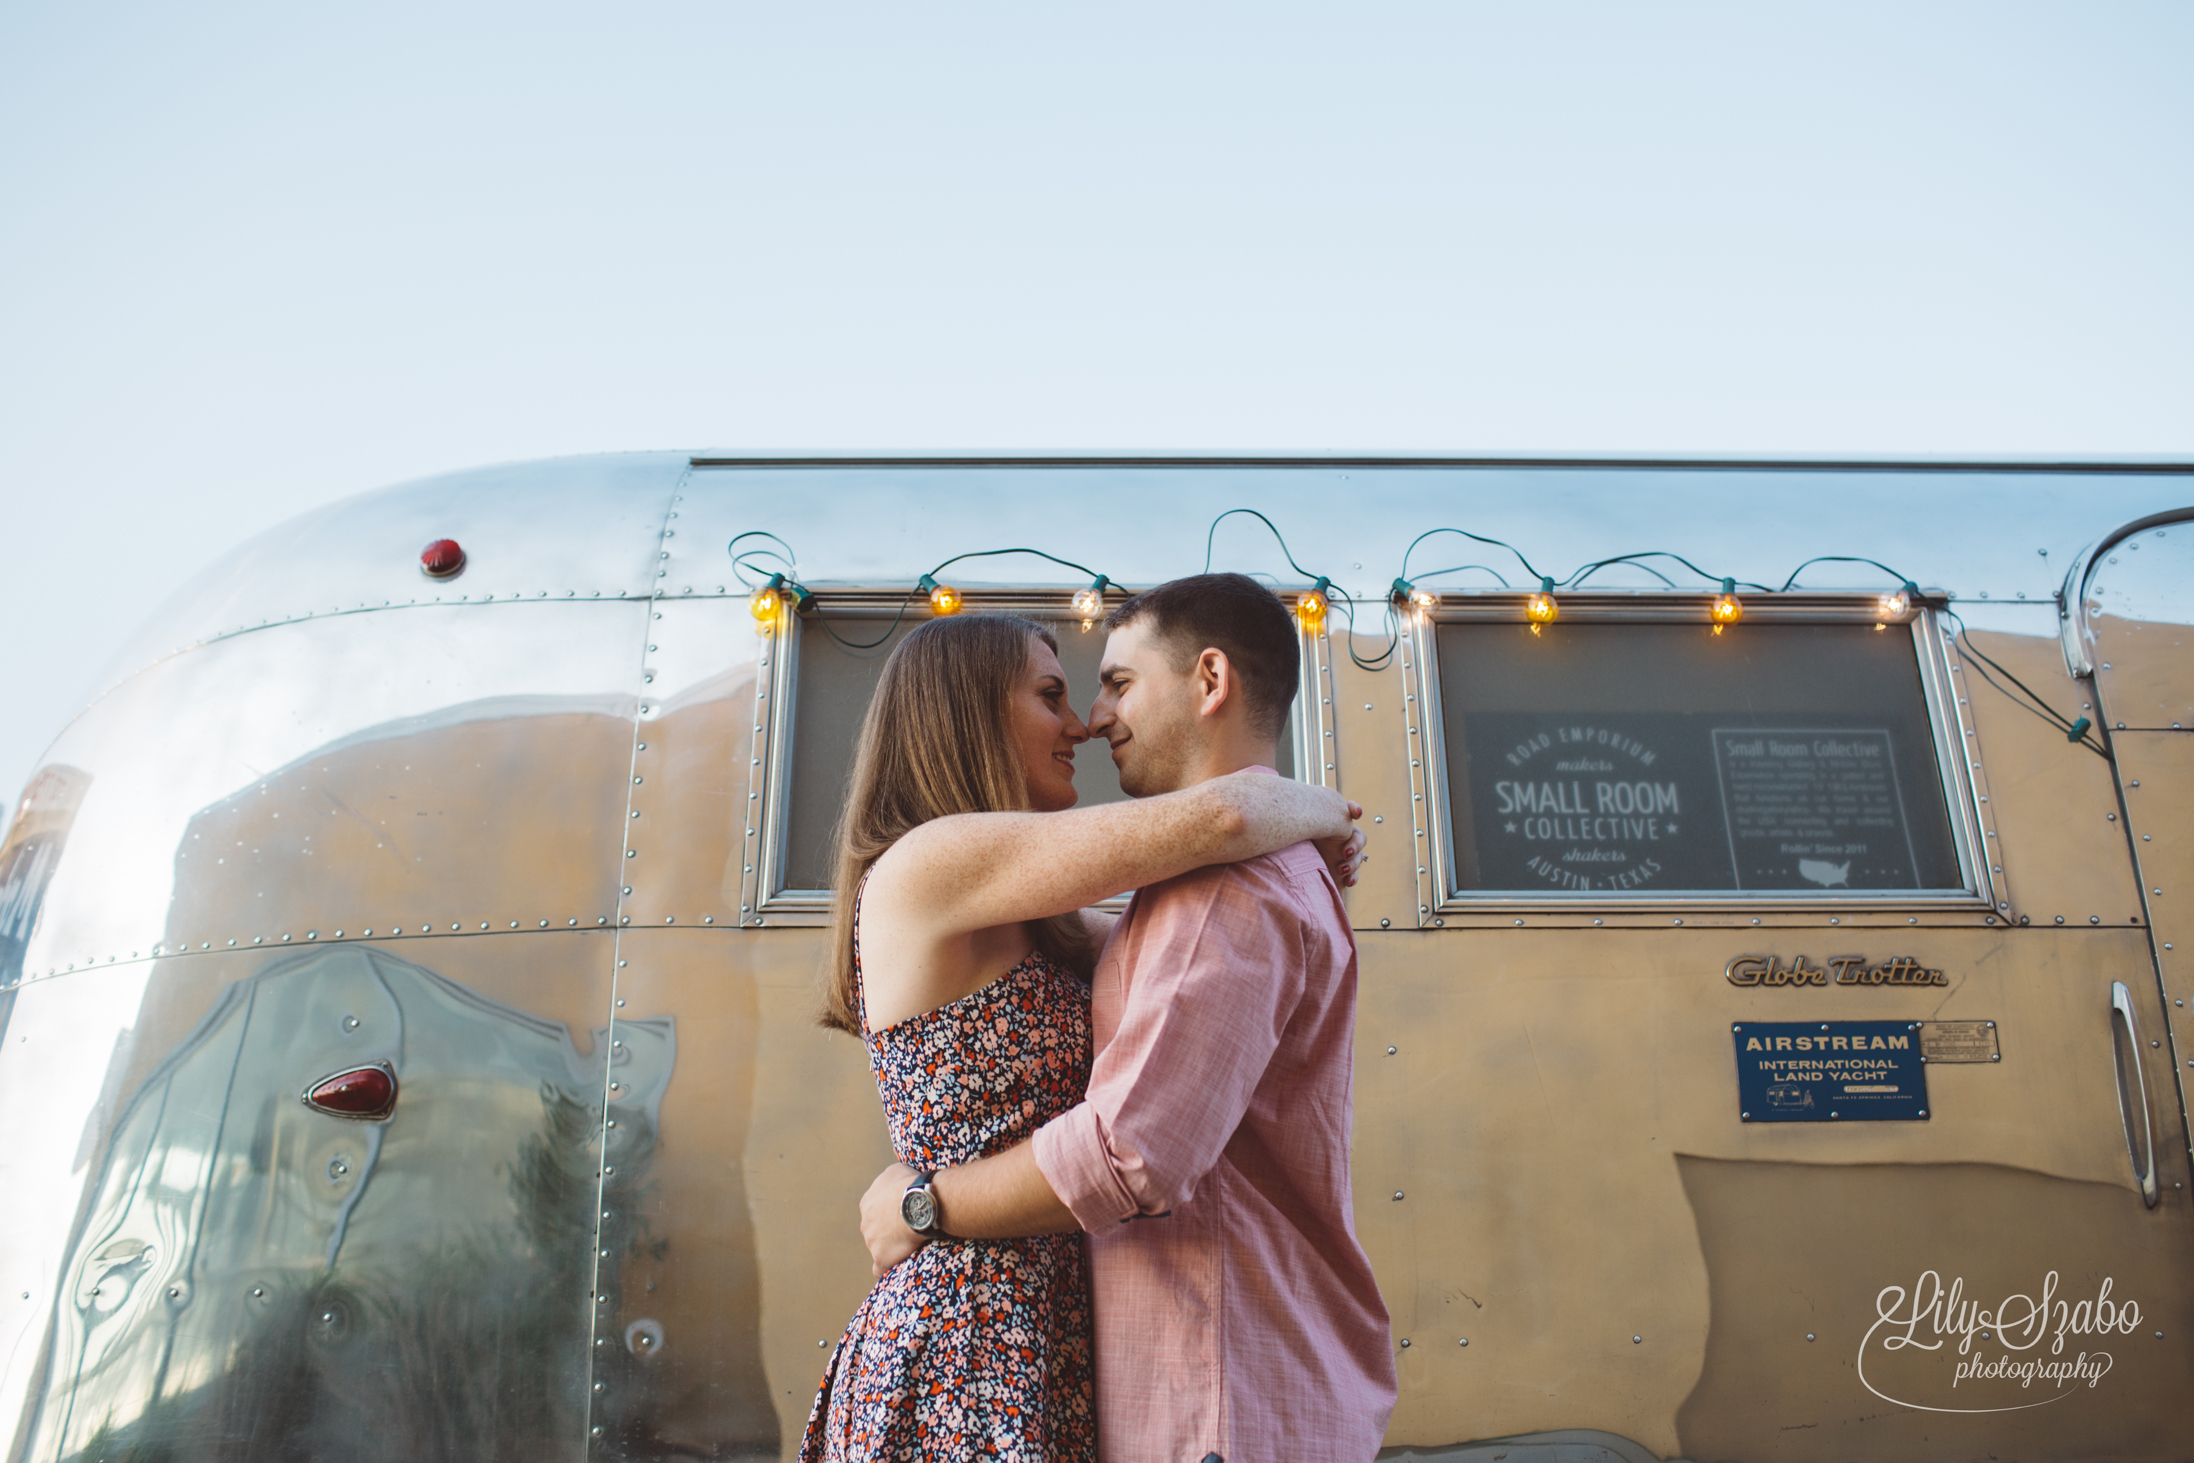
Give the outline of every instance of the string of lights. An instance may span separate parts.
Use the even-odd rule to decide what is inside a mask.
[[[897,630],[915,599],[925,595],[933,615],[952,616],[966,606],[965,596],[959,589],[936,578],[946,568],[966,560],[1017,554],[1031,555],[1092,576],[1091,584],[1070,594],[1068,607],[1088,629],[1103,612],[1105,594],[1112,589],[1126,590],[1085,565],[1034,548],[1018,547],[968,552],[949,557],[918,577],[915,587],[901,599],[898,609],[878,637],[864,641],[849,640],[835,629],[829,616],[818,613],[821,605],[814,593],[798,581],[796,556],[790,545],[775,534],[752,530],[732,538],[726,546],[742,586],[750,588],[749,607],[761,630],[774,629],[788,601],[796,615],[809,616],[835,641],[848,649],[869,650],[885,644]],[[774,559],[793,572],[770,571],[765,581],[755,586],[747,574],[763,572],[750,559]],[[766,538],[779,547],[739,550],[736,545],[748,538]]]
[[[1501,540],[1446,525],[1412,539],[1385,603],[1384,645],[1370,656],[1358,652],[1357,601],[1345,590],[1297,561],[1279,528],[1260,510],[1240,506],[1220,512],[1207,528],[1204,573],[1211,570],[1219,524],[1236,514],[1256,519],[1272,536],[1288,566],[1312,584],[1292,597],[1290,610],[1306,634],[1322,633],[1328,615],[1336,605],[1348,623],[1344,643],[1351,660],[1367,672],[1386,669],[1399,651],[1404,613],[1423,618],[1440,605],[1439,594],[1424,581],[1464,572],[1484,572],[1510,592],[1516,587],[1492,565],[1471,562],[1409,576],[1410,559],[1425,539],[1447,533],[1508,551],[1539,586],[1524,596],[1522,615],[1535,635],[1560,617],[1558,590],[1575,590],[1602,570],[1622,564],[1640,569],[1673,590],[1680,586],[1651,561],[1667,560],[1718,586],[1705,612],[1716,635],[1742,620],[1745,610],[1738,588],[1774,596],[1791,591],[1807,568],[1824,563],[1863,564],[1888,574],[1899,586],[1879,595],[1876,608],[1882,622],[1906,619],[1921,596],[1915,582],[1888,564],[1863,556],[1821,555],[1802,561],[1778,588],[1710,573],[1678,553],[1656,550],[1610,556],[1585,563],[1561,580],[1540,572],[1518,547]],[[868,641],[849,640],[836,630],[812,591],[799,582],[797,558],[790,544],[771,532],[751,531],[735,536],[726,547],[742,586],[750,588],[750,608],[763,629],[773,628],[788,604],[795,614],[811,618],[848,649],[869,650],[888,642],[917,598],[925,598],[933,615],[960,613],[967,601],[961,590],[937,578],[945,569],[968,560],[1027,554],[1092,577],[1090,584],[1069,595],[1068,609],[1088,627],[1103,614],[1107,592],[1130,592],[1086,565],[1026,546],[974,551],[951,556],[920,576],[880,635]],[[1991,687],[2099,756],[2110,756],[2087,717],[2067,718],[1999,662],[1974,646],[1961,617],[1942,607],[1955,629],[1953,638]],[[745,540],[767,540],[765,545],[740,550]]]
[[[1349,626],[1343,643],[1353,663],[1368,672],[1383,669],[1399,651],[1400,627],[1393,604],[1388,605],[1386,645],[1379,653],[1367,658],[1356,650],[1355,600],[1344,590],[1333,585],[1329,577],[1314,574],[1295,560],[1280,530],[1262,513],[1252,508],[1232,508],[1217,515],[1207,530],[1207,550],[1203,573],[1210,573],[1216,532],[1220,523],[1236,513],[1256,518],[1272,534],[1290,568],[1314,581],[1311,588],[1296,596],[1292,610],[1305,632],[1320,633],[1331,604],[1337,599]]]

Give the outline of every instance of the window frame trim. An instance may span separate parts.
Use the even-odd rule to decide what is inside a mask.
[[[1734,914],[1875,912],[1888,913],[1953,912],[2010,918],[2002,874],[1993,872],[1986,852],[1996,840],[1982,757],[1969,709],[1956,694],[1965,674],[1935,609],[1917,605],[1904,626],[1914,648],[1937,774],[1964,889],[1955,891],[1642,891],[1581,896],[1570,891],[1462,891],[1451,816],[1436,639],[1438,625],[1450,623],[1518,623],[1524,619],[1522,593],[1475,592],[1444,597],[1436,609],[1410,613],[1403,635],[1405,702],[1414,831],[1428,849],[1417,865],[1418,925],[1430,928],[1451,916],[1598,913]],[[1704,623],[1712,594],[1648,591],[1563,594],[1561,601],[1563,623]],[[1876,594],[1795,593],[1758,598],[1746,605],[1745,623],[1882,623]]]

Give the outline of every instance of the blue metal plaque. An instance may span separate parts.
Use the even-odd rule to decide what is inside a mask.
[[[1741,1022],[1733,1025],[1741,1120],[1751,1122],[1926,1120],[1929,1110],[1918,1022],[1897,1021],[1837,1021],[1833,1022]]]

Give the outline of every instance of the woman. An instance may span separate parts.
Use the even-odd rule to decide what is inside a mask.
[[[1343,877],[1353,880],[1352,805],[1333,792],[1257,773],[1232,774],[1171,794],[1074,811],[1073,750],[1090,735],[1072,708],[1051,632],[1017,616],[967,615],[928,622],[908,635],[887,662],[863,724],[840,837],[838,913],[823,1022],[865,1038],[898,1158],[924,1172],[1006,1150],[1081,1100],[1092,1060],[1087,975],[1102,928],[1085,905],[1195,869],[1318,839]],[[802,1443],[802,1460],[1094,1459],[1091,1313],[1081,1236],[1070,1234],[1008,1240],[932,1242],[885,1274],[856,1314],[831,1358]]]

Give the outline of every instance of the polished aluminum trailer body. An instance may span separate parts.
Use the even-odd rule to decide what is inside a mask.
[[[813,1024],[827,897],[813,874],[837,763],[859,702],[859,656],[819,634],[818,613],[854,640],[889,627],[921,574],[957,554],[1027,546],[1137,587],[1212,566],[1260,573],[1291,599],[1324,575],[1356,602],[1307,631],[1292,766],[1365,803],[1372,859],[1349,904],[1362,951],[1355,1159],[1359,1230],[1386,1287],[1404,1386],[1388,1444],[1414,1457],[1490,1457],[1521,1436],[1565,1460],[2183,1456],[2179,1398],[2194,1351],[2194,1203],[2187,1194],[2194,784],[2194,471],[2184,469],[1372,461],[794,461],[639,453],[472,471],[366,494],[269,531],[190,584],[116,662],[22,793],[0,850],[0,1181],[10,1216],[0,1236],[0,1437],[11,1460],[790,1457],[829,1342],[869,1285],[853,1202],[889,1154],[862,1050]],[[1867,564],[1821,563],[1785,594],[1749,592],[1729,645],[1792,625],[1862,626],[1909,658],[1931,760],[1901,773],[1941,792],[1941,876],[1908,889],[1479,889],[1445,742],[1466,712],[1447,656],[1475,624],[1517,625],[1529,578],[1500,549],[1447,536],[1417,548],[1408,569],[1438,602],[1388,612],[1410,541],[1445,525],[1513,543],[1549,574],[1644,549],[1770,587],[1813,555],[1865,555],[1917,581],[1922,603],[1873,632],[1891,578]],[[1985,1029],[1993,1060],[1932,1065],[1926,1122],[1762,1125],[1740,1110],[1730,1039],[1745,1023],[1858,1021]],[[2002,1352],[1975,1324],[1883,1351],[1888,1287],[1909,1303],[1930,1271],[2009,1325],[2005,1293],[2086,1298],[2086,1328],[2013,1357],[2110,1356],[2100,1376],[1953,1378],[1951,1357]],[[1558,634],[1607,626],[1700,625],[1715,582],[1656,559],[1565,589]],[[1096,645],[1066,601],[1090,576],[1042,557],[965,559],[943,575],[971,600],[1053,618],[1084,678]],[[397,1084],[391,1109],[349,1116],[303,1099],[329,1079],[372,1069]],[[2101,757],[1981,678],[1973,649],[2090,729]],[[821,608],[758,623],[748,592],[772,570],[792,571]],[[1849,956],[1853,969],[1942,972],[1941,981],[1744,982]],[[2101,1338],[2094,1303],[2105,1279],[2140,1319]],[[449,538],[469,557],[453,579],[422,574],[421,547]]]

